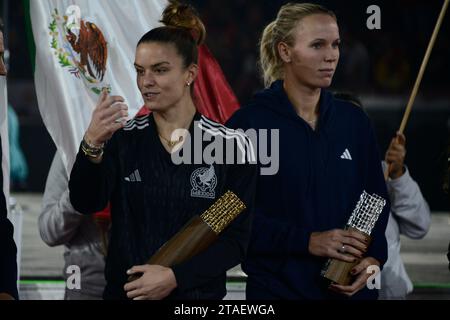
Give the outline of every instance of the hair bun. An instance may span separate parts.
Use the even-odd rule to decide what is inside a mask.
[[[191,6],[186,4],[182,4],[177,1],[169,1],[169,5],[165,9],[163,12],[161,21],[164,25],[169,26],[188,29],[197,45],[201,45],[204,41],[206,36],[206,31],[204,25],[200,19],[195,9]]]

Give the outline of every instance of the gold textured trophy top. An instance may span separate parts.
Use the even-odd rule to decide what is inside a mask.
[[[209,227],[217,234],[223,231],[234,218],[242,212],[246,208],[245,204],[241,201],[237,195],[231,191],[228,191],[223,195],[210,207],[200,216]]]

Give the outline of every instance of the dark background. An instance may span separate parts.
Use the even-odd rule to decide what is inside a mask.
[[[443,2],[438,0],[348,1],[331,1],[310,1],[324,5],[336,12],[342,38],[341,57],[331,90],[353,92],[359,95],[376,128],[381,153],[384,153],[391,138],[399,127],[403,113]],[[407,138],[407,164],[413,177],[417,180],[432,210],[449,211],[449,198],[442,190],[443,175],[447,157],[445,153],[448,144],[450,107],[450,11],[446,16],[431,56],[405,133]],[[265,25],[274,19],[279,8],[288,1],[250,0],[212,0],[208,1],[190,1],[198,10],[207,30],[207,44],[221,65],[227,78],[241,103],[246,103],[256,91],[263,87],[257,64],[259,38]],[[8,88],[9,100],[18,114],[21,126],[21,142],[29,167],[29,177],[26,185],[21,187],[21,191],[43,192],[45,180],[55,148],[41,120],[34,91],[33,74],[26,32],[25,15],[22,1],[2,0],[0,6],[1,14],[7,22],[7,42],[11,56],[9,63]],[[374,4],[381,8],[381,30],[370,30],[366,27],[367,7]]]

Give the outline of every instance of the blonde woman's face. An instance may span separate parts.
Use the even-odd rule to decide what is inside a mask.
[[[306,17],[301,20],[293,31],[293,46],[288,46],[285,67],[285,75],[290,74],[286,79],[292,78],[294,81],[311,88],[324,88],[330,85],[339,60],[339,47],[340,41],[339,30],[336,22],[333,17],[323,14],[315,14]]]

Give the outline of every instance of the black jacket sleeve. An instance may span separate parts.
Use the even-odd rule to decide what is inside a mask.
[[[16,260],[17,250],[13,236],[13,227],[7,216],[7,206],[3,190],[3,173],[0,168],[0,244],[1,248],[0,255],[0,293],[6,293],[12,296],[16,299],[18,299],[17,283],[17,264]],[[0,147],[0,163],[2,158],[2,152]],[[0,145],[1,147],[1,138],[0,140]]]
[[[245,256],[249,239],[254,199],[254,193],[256,182],[257,169],[255,164],[239,164],[229,165],[227,173],[225,193],[228,189],[236,194],[239,198],[246,205],[246,209],[221,233],[216,241],[207,249],[203,252],[187,261],[173,267],[172,268],[177,280],[178,290],[182,291],[201,286],[210,280],[219,276],[231,268],[242,262]]]
[[[117,159],[117,132],[106,144],[102,161],[98,164],[92,163],[80,148],[70,175],[69,186],[70,201],[75,210],[84,214],[91,214],[103,210],[107,205],[115,185],[117,168],[117,164],[115,159]]]

